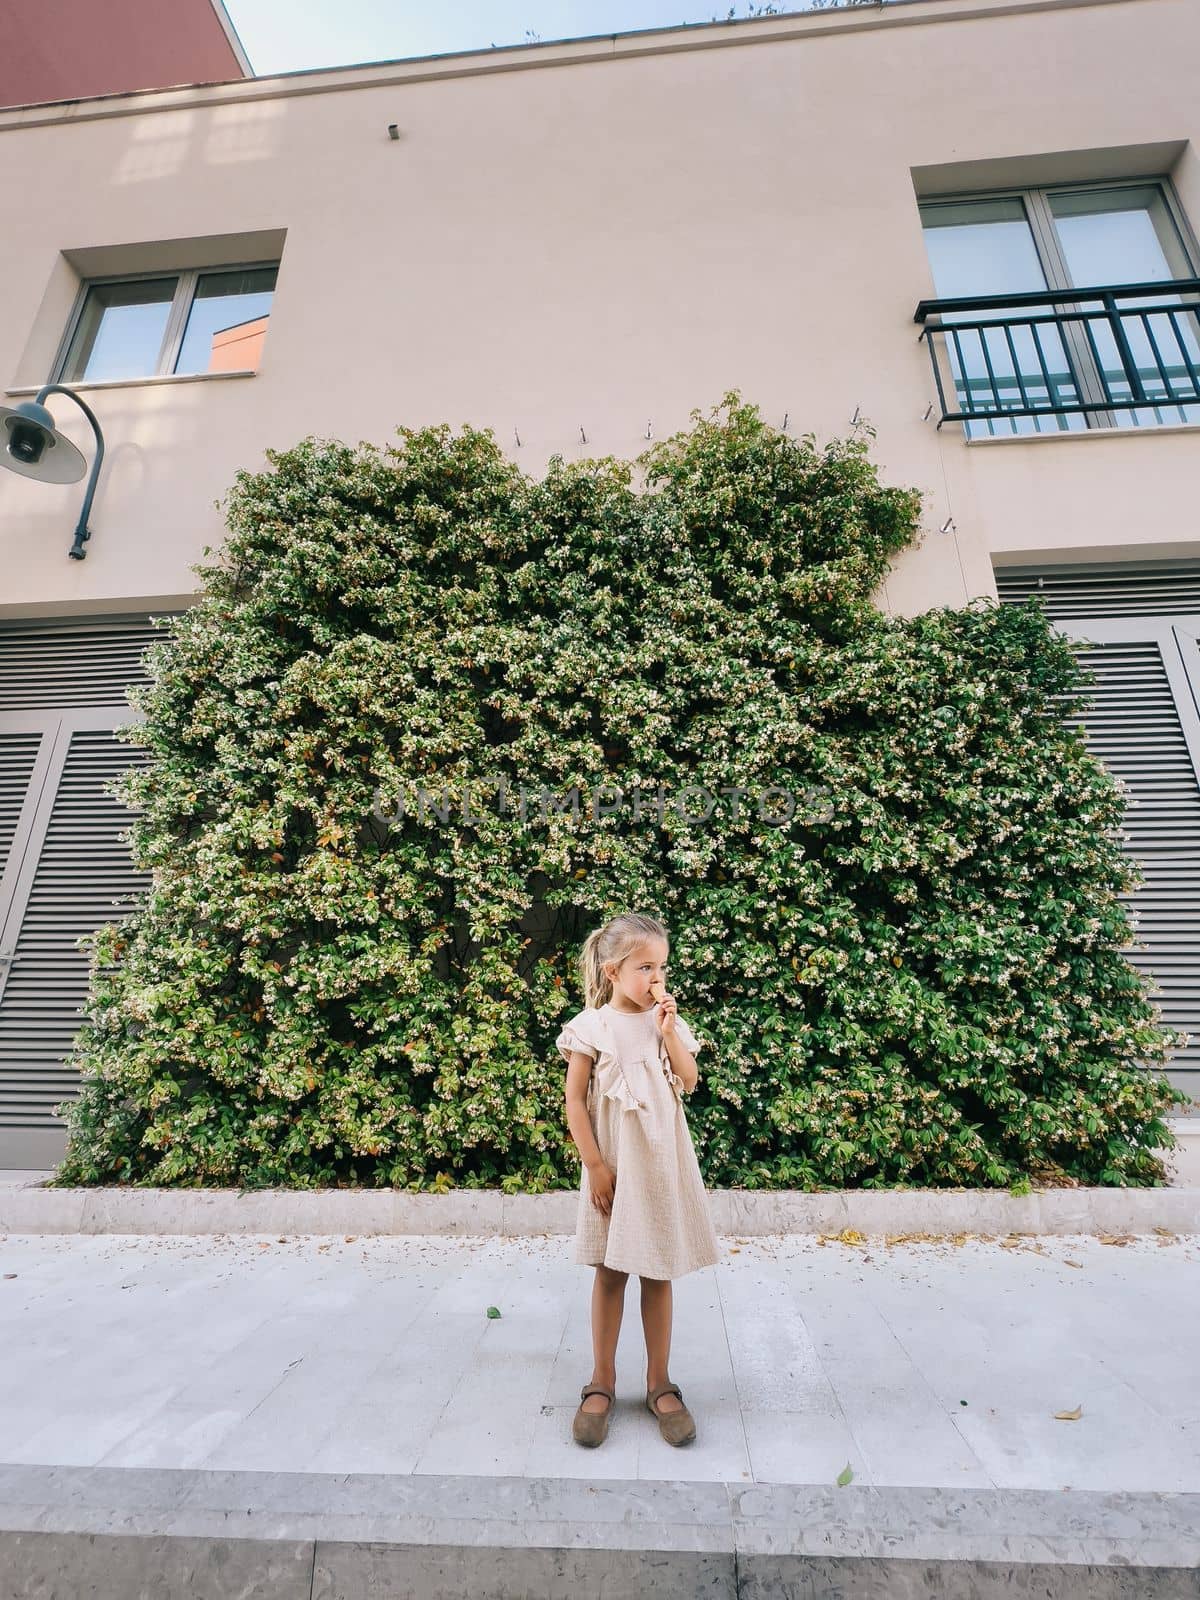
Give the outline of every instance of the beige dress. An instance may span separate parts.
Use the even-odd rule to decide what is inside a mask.
[[[706,1192],[684,1113],[682,1080],[674,1073],[656,1019],[657,1005],[629,1014],[607,1005],[584,1009],[566,1023],[555,1043],[566,1061],[576,1049],[591,1056],[594,1063],[588,1090],[588,1115],[602,1157],[616,1176],[611,1214],[606,1216],[592,1204],[587,1167],[582,1168],[573,1260],[657,1279],[671,1279],[716,1263],[724,1257],[709,1215]],[[678,1013],[675,1021],[683,1044],[694,1054],[702,1047]]]

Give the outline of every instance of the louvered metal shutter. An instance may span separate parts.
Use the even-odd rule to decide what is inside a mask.
[[[116,739],[113,729],[136,718],[125,696],[126,686],[146,678],[141,658],[147,646],[165,637],[144,615],[101,619],[0,622],[0,1167],[50,1168],[62,1157],[66,1131],[49,1108],[76,1092],[77,1076],[65,1061],[82,1018],[88,978],[87,952],[76,949],[76,938],[126,914],[146,886],[146,875],[135,871],[121,834],[133,818],[103,787],[124,768],[145,762],[145,752]]]
[[[1200,710],[1200,560],[1145,563],[1100,563],[995,570],[1000,600],[1013,603],[1039,592],[1055,625],[1073,639],[1095,641],[1080,657],[1097,678],[1090,707],[1076,719],[1088,745],[1128,787],[1127,848],[1144,873],[1144,886],[1123,898],[1135,915],[1137,940],[1146,948],[1128,951],[1131,962],[1156,980],[1154,996],[1165,1024],[1191,1034],[1189,1046],[1173,1055],[1166,1075],[1192,1095],[1200,1113]]]
[[[1036,592],[1044,598],[1048,614],[1057,621],[1075,618],[1126,618],[1149,615],[1187,616],[1200,621],[1200,560],[1168,560],[1142,563],[1115,562],[995,568],[995,577],[1001,601],[1019,601]]]

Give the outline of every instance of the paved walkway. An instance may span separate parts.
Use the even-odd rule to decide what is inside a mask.
[[[0,1243],[0,1462],[340,1472],[519,1474],[831,1485],[848,1464],[858,1484],[1200,1491],[1200,1237],[1139,1236],[1120,1246],[1085,1237],[850,1246],[800,1236],[734,1240],[723,1264],[676,1281],[672,1370],[697,1418],[698,1440],[683,1450],[666,1445],[644,1405],[644,1358],[636,1278],[630,1281],[618,1360],[618,1405],[604,1446],[584,1451],[569,1436],[580,1385],[590,1377],[589,1271],[569,1261],[569,1239],[372,1237],[359,1240],[10,1235]]]
[[[1160,1233],[1107,1244],[1094,1237],[831,1242],[804,1235],[730,1238],[722,1265],[676,1281],[672,1371],[698,1421],[694,1445],[668,1447],[644,1405],[644,1356],[636,1278],[630,1281],[618,1360],[618,1404],[605,1445],[585,1451],[569,1437],[580,1385],[590,1376],[589,1271],[570,1262],[570,1238],[7,1235],[0,1242],[0,1555],[27,1586],[14,1593],[87,1592],[104,1548],[123,1552],[100,1592],[138,1593],[130,1549],[165,1567],[144,1538],[156,1529],[202,1540],[174,1594],[283,1596],[649,1593],[643,1559],[653,1550],[665,1595],[991,1595],[981,1574],[995,1570],[998,1594],[1194,1595],[1200,1592],[1200,1236]],[[632,1571],[563,1564],[562,1541],[597,1544],[574,1513],[549,1508],[569,1491],[604,1518]],[[230,1529],[244,1540],[290,1540],[277,1587],[242,1587]],[[374,1576],[329,1574],[317,1552],[351,1548],[347,1527],[375,1530],[356,1547]],[[885,1562],[902,1554],[953,1565],[907,1589]],[[815,1586],[813,1562],[858,1559],[872,1536],[889,1547],[856,1572],[833,1564],[827,1587]],[[473,1578],[446,1578],[447,1539],[484,1562]],[[437,1568],[392,1568],[380,1589],[379,1558],[428,1561],[433,1541]],[[500,1582],[499,1547],[524,1564]],[[104,1547],[95,1537],[115,1530],[142,1538]],[[402,1531],[378,1521],[384,1506],[406,1517]],[[1080,1588],[1059,1584],[1066,1561]],[[367,1496],[347,1521],[350,1492]],[[175,1517],[184,1499],[201,1520]],[[75,1544],[37,1543],[37,1530]],[[771,1524],[746,1530],[752,1510]],[[61,1587],[44,1590],[48,1563]]]

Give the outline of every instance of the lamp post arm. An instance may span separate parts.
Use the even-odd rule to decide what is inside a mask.
[[[104,441],[101,427],[94,413],[84,400],[69,387],[52,383],[42,387],[37,394],[35,403],[41,405],[48,394],[60,393],[72,398],[84,413],[92,425],[97,445],[95,457],[90,474],[81,511],[76,528],[74,542],[68,554],[75,559],[85,559],[86,553],[82,545],[91,535],[87,525],[95,492],[98,477],[104,454]]]

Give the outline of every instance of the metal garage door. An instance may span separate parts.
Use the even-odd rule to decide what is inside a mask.
[[[137,717],[125,698],[125,686],[145,679],[140,659],[147,645],[166,636],[141,616],[0,623],[0,1167],[52,1168],[65,1149],[65,1129],[49,1108],[75,1092],[78,1075],[64,1064],[82,1016],[88,977],[87,954],[75,947],[77,937],[125,914],[146,885],[147,875],[134,871],[120,834],[132,817],[103,787],[123,769],[146,760],[145,753],[114,738],[114,728]]]
[[[1097,680],[1090,708],[1078,719],[1087,743],[1128,786],[1128,848],[1145,875],[1144,886],[1123,898],[1138,917],[1137,938],[1147,948],[1129,951],[1131,963],[1152,975],[1164,1024],[1189,1031],[1191,1042],[1170,1061],[1166,1075],[1200,1102],[1200,649],[1200,560],[1144,563],[1112,563],[995,570],[1000,599],[1015,602],[1039,592],[1055,625],[1073,639],[1096,641],[1096,647],[1081,653]]]

